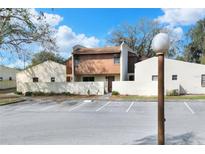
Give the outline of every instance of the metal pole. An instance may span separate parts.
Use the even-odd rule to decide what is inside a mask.
[[[159,53],[158,56],[158,143],[159,145],[163,145],[165,144],[164,127],[164,121],[165,123],[164,114],[164,55],[163,53]]]

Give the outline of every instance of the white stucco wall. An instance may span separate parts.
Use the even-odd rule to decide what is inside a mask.
[[[205,87],[201,87],[201,75],[205,73],[205,65],[191,63],[175,60],[165,58],[165,92],[171,90],[175,89],[179,89],[180,86],[185,90],[187,94],[205,94]],[[154,58],[151,58],[135,64],[135,81],[140,83],[149,84],[153,83],[157,85],[157,81],[152,81],[152,75],[158,75],[158,69],[157,71],[158,62],[158,58],[156,57],[152,57]],[[172,75],[177,75],[177,80],[172,80]],[[153,89],[152,93],[150,93],[150,95],[154,94],[157,89]]]
[[[157,91],[153,89],[156,89],[157,87],[158,86],[154,83],[144,83],[133,81],[115,81],[114,83],[113,81],[112,89],[113,87],[112,91],[116,91],[120,93],[122,95],[157,95]]]
[[[16,74],[17,86],[18,84],[18,82],[33,82],[33,77],[38,77],[38,81],[41,82],[51,82],[51,77],[55,77],[55,82],[66,82],[66,66],[52,61],[47,61],[45,62],[27,69]]]
[[[127,80],[128,66],[128,52],[129,48],[126,46],[124,42],[121,44],[121,48],[120,61],[120,81],[124,81]]]
[[[201,75],[205,73],[205,65],[191,63],[180,61],[168,59],[165,58],[165,95],[168,91],[172,90],[177,89],[182,93],[185,91],[186,94],[205,94],[205,87],[201,87]],[[157,88],[158,82],[156,81],[152,81],[152,75],[158,75],[158,58],[156,57],[152,57],[154,58],[151,58],[135,64],[135,81],[131,81],[113,82],[113,91],[118,91],[120,94],[125,95],[157,95]],[[172,75],[177,75],[177,80],[172,80]]]
[[[104,82],[39,82],[35,83],[29,82],[19,82],[17,87],[17,91],[24,93],[27,92],[35,92],[52,93],[50,92],[57,93],[70,92],[71,94],[84,95],[88,95],[88,90],[90,91],[90,95],[104,95]]]
[[[0,77],[4,78],[2,79],[4,80],[0,81],[0,89],[2,89],[15,88],[16,86],[16,73],[17,73],[20,71],[16,69],[3,66],[0,66]],[[11,76],[12,80],[10,81],[9,79]]]
[[[0,77],[3,77],[3,80],[9,80],[9,77],[12,77],[12,80],[15,80],[16,78],[16,73],[17,73],[20,71],[16,69],[3,66],[0,66]]]

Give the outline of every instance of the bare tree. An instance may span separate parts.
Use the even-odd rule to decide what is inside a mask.
[[[31,9],[18,8],[14,9],[2,8],[0,10],[0,50],[3,51],[8,51],[12,53],[17,53],[19,57],[26,57],[22,54],[25,54],[28,45],[32,45],[36,44],[40,46],[44,49],[42,50],[52,51],[56,51],[57,48],[55,42],[55,38],[53,37],[54,29],[45,21],[45,17],[43,12],[37,13],[33,13]]]
[[[116,45],[120,45],[123,41],[132,49],[136,52],[138,58],[138,62],[146,58],[149,58],[155,55],[155,52],[151,49],[152,40],[155,35],[160,32],[164,32],[169,33],[172,38],[176,37],[173,34],[171,29],[164,28],[164,26],[155,21],[144,18],[139,20],[136,24],[123,24],[114,29],[109,38],[107,39],[108,43],[110,43]],[[167,55],[168,57],[172,57],[176,54],[176,50],[178,50],[179,41],[177,41],[173,39],[171,39],[171,47]]]

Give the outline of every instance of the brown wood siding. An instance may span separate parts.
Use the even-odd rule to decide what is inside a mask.
[[[75,74],[77,75],[88,74],[86,75],[93,74],[120,74],[120,64],[114,64],[114,54],[100,54],[96,55],[78,55],[79,62],[78,65],[75,65]]]
[[[67,76],[69,73],[71,76],[72,72],[72,58],[71,58],[67,60],[66,65],[66,72]]]

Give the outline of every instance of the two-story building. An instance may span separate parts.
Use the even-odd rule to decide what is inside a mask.
[[[73,81],[73,82],[84,81],[84,82],[89,81],[104,81],[109,84],[107,84],[108,88],[108,92],[112,92],[112,81],[119,81],[134,80],[134,65],[137,61],[137,58],[135,53],[124,43],[123,43],[119,46],[110,47],[98,48],[88,48],[78,45],[74,46],[73,49],[72,55],[67,61],[66,66],[67,80],[68,82]]]

